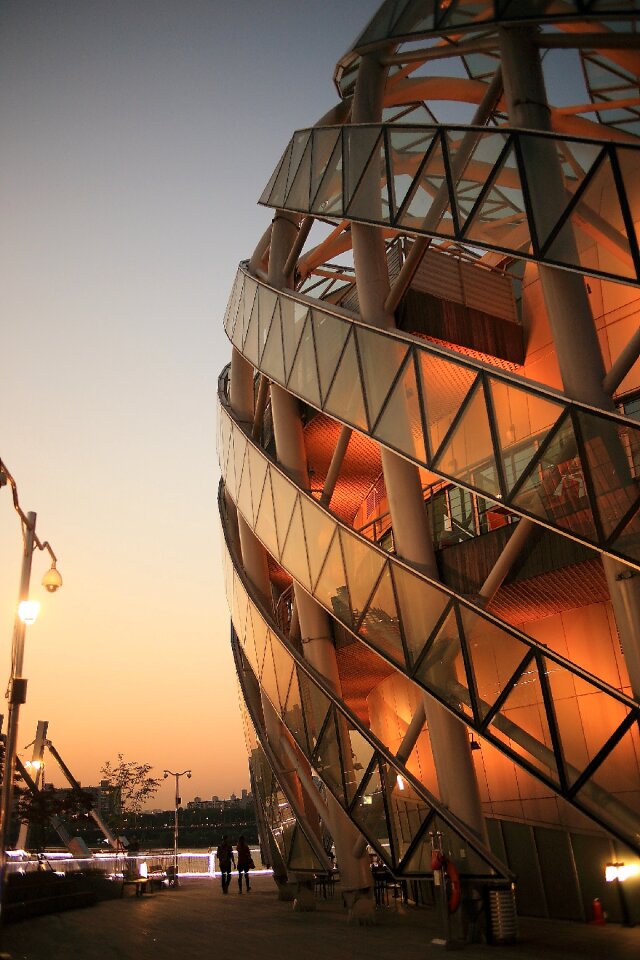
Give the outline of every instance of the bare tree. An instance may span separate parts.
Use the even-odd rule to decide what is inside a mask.
[[[119,804],[122,814],[132,814],[135,822],[145,803],[154,796],[160,784],[160,778],[155,778],[149,775],[153,767],[149,764],[142,764],[135,761],[125,761],[122,754],[118,754],[117,762],[106,761],[100,771],[106,780],[114,787],[119,788]]]

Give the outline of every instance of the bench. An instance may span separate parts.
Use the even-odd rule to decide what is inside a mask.
[[[148,878],[142,877],[131,877],[123,876],[123,884],[121,893],[121,897],[124,893],[124,888],[132,884],[135,888],[135,893],[136,897],[141,897],[147,889]]]

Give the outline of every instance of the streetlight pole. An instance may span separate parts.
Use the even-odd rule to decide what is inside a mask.
[[[178,887],[178,842],[179,820],[179,808],[181,804],[181,799],[179,791],[179,781],[181,777],[185,775],[190,779],[192,775],[191,769],[180,772],[175,772],[164,769],[164,779],[172,775],[175,779],[175,808],[174,831],[174,885]]]

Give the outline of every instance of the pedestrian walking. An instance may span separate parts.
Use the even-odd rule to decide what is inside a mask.
[[[227,894],[231,879],[231,875],[232,867],[235,867],[234,855],[232,846],[227,835],[224,835],[217,849],[217,856],[221,875],[222,893]]]
[[[242,893],[242,878],[244,873],[246,892],[250,892],[249,871],[255,867],[251,854],[250,848],[246,842],[244,835],[240,835],[236,848],[237,852],[238,884],[240,893]]]

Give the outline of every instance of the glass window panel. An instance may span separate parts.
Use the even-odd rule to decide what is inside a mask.
[[[302,706],[310,745],[313,750],[317,742],[331,704],[330,700],[320,689],[302,670],[298,669],[298,678],[300,689]]]
[[[245,454],[241,471],[241,477],[236,501],[237,507],[247,522],[250,527],[253,523],[252,516],[251,485],[249,457],[249,445],[245,443]]]
[[[261,286],[258,288],[259,308],[258,356],[259,362],[264,352],[277,302],[277,294],[267,287]]]
[[[305,151],[294,180],[287,195],[286,204],[288,209],[299,210],[305,212],[309,210],[309,199],[311,172],[311,142],[309,141],[306,147]]]
[[[345,322],[328,314],[324,314],[317,310],[312,310],[312,316],[314,329],[321,394],[323,402],[326,398],[333,379],[340,356],[349,332],[349,325]]]
[[[268,462],[259,450],[249,444],[247,448],[248,453],[250,472],[250,477],[253,525],[259,510],[265,478],[268,467]]]
[[[640,510],[638,510],[623,530],[619,538],[617,538],[613,544],[613,548],[620,553],[636,561],[640,559]]]
[[[532,252],[532,244],[522,188],[516,164],[509,162],[514,155],[512,150],[496,174],[493,183],[464,227],[465,238],[469,241],[510,250],[526,254]]]
[[[513,690],[489,726],[489,730],[518,756],[523,758],[551,780],[559,782],[556,760],[536,663],[532,662],[515,682]]]
[[[402,872],[403,875],[422,875],[432,873],[432,864],[433,844],[428,831],[426,831],[424,836],[417,845],[407,860],[403,865]]]
[[[272,555],[279,556],[279,552],[274,515],[270,473],[268,470],[263,490],[262,497],[259,510],[254,529],[256,534]]]
[[[254,616],[258,621],[259,617],[254,607],[249,607],[246,623],[247,625],[245,640],[243,647],[244,653],[257,679],[258,678],[262,664],[258,659],[255,642],[255,633],[253,624]],[[260,652],[262,657],[264,650],[262,645]]]
[[[458,150],[464,141],[458,139],[456,143],[450,140],[449,151],[454,169],[461,168],[454,181],[461,226],[464,224],[485,185],[497,176],[498,171],[493,169],[507,141],[506,137],[503,133],[491,132],[484,134],[478,134],[475,146],[469,158],[461,164],[456,156],[456,146]],[[468,141],[468,134],[464,138],[465,148]]]
[[[393,207],[394,218],[405,199],[422,161],[433,141],[434,135],[433,131],[426,132],[419,129],[400,130],[391,128],[388,134],[392,175]]]
[[[326,165],[325,171],[316,194],[311,203],[311,212],[321,214],[337,214],[341,215],[343,210],[342,181],[343,164],[342,159],[342,142],[339,130],[337,140],[332,154]],[[312,162],[314,174],[318,169],[315,155]]]
[[[586,539],[596,540],[596,530],[584,480],[584,476],[571,420],[566,418],[551,442],[542,455],[538,464],[512,499],[513,505]]]
[[[431,812],[431,808],[417,793],[409,781],[390,764],[382,763],[391,830],[393,842],[394,860],[397,865],[402,860],[414,838]]]
[[[316,598],[337,618],[351,627],[352,623],[350,604],[339,536],[336,531],[321,573],[314,591]]]
[[[498,436],[508,489],[512,488],[536,453],[540,442],[555,423],[563,410],[564,406],[531,393],[527,390],[502,381],[489,378]]]
[[[292,576],[310,591],[311,585],[309,570],[300,503],[296,502],[281,559],[282,565],[290,572]]]
[[[328,548],[336,528],[335,522],[328,516],[315,504],[305,498],[301,498],[302,510],[311,578],[311,588],[315,587],[316,582],[325,559]]]
[[[253,608],[252,613],[253,631],[256,653],[256,675],[260,678],[262,673],[265,656],[265,651],[270,637],[270,633],[261,615]]]
[[[415,662],[425,646],[450,600],[448,595],[397,565],[393,565],[392,570],[401,616],[401,623],[411,662]]]
[[[374,431],[376,437],[383,442],[407,454],[421,463],[426,463],[426,455],[420,405],[415,371],[412,354],[409,354],[402,374],[390,397]]]
[[[287,387],[289,391],[296,394],[319,408],[321,404],[312,325],[309,317],[305,325],[291,373],[289,377]]]
[[[365,786],[351,810],[351,816],[360,827],[367,840],[375,847],[386,862],[391,866],[392,858],[388,827],[384,802],[384,790],[379,766],[376,762],[368,778]]]
[[[244,274],[238,269],[234,283],[231,295],[228,301],[223,321],[223,326],[227,336],[231,339],[237,313],[240,296],[244,280]]]
[[[452,608],[415,672],[415,678],[438,696],[458,713],[473,717],[472,705],[455,608]]]
[[[456,830],[436,813],[431,820],[425,832],[426,838],[431,833],[437,834],[443,851],[446,857],[455,861],[460,874],[483,875],[490,874],[495,878],[495,871],[476,850],[472,848]]]
[[[262,689],[266,694],[277,712],[280,712],[279,698],[274,663],[272,653],[271,635],[268,633],[265,647],[265,651],[261,676],[260,681]]]
[[[341,421],[349,423],[364,431],[368,429],[354,337],[350,336],[343,353],[334,379],[325,403],[325,411],[338,417]]]
[[[634,247],[638,248],[638,224],[640,224],[640,182],[638,176],[638,150],[618,145],[616,148],[616,152],[625,188],[625,193],[635,227]]]
[[[321,871],[325,869],[325,866],[315,854],[309,842],[303,833],[299,825],[297,823],[292,839],[288,865],[290,870],[299,871]]]
[[[269,180],[258,202],[262,204],[268,205],[269,199],[274,188],[277,179],[284,165],[285,167],[285,177],[286,175],[286,168],[288,161],[288,156],[290,148],[290,143],[286,149]]]
[[[408,351],[408,347],[392,338],[384,336],[378,332],[357,328],[355,332],[362,365],[369,420],[371,424],[375,423],[394,379],[400,369]]]
[[[293,140],[289,144],[281,162],[277,175],[273,183],[273,186],[268,198],[265,202],[267,206],[278,207],[282,207],[284,200],[288,175],[290,160],[293,147]]]
[[[294,485],[274,468],[270,468],[274,507],[274,515],[279,548],[277,553],[278,558],[283,548],[293,510],[298,494]]]
[[[237,574],[234,577],[234,604],[231,611],[231,615],[233,624],[241,644],[244,644],[246,628],[247,608],[247,601],[246,592]]]
[[[369,202],[369,218],[376,219],[373,212],[376,208],[376,199],[379,194],[380,173],[376,165],[379,159],[380,126],[344,127],[344,161],[346,172],[345,199],[345,209],[348,210],[354,194],[360,196],[364,187],[364,198],[361,205]]]
[[[455,416],[477,377],[476,371],[424,351],[417,352],[425,410],[425,418],[432,456],[441,444]]]
[[[303,711],[302,702],[302,698],[296,670],[294,669],[286,703],[283,713],[283,717],[285,724],[305,754],[309,755],[309,748]]]
[[[288,203],[288,195],[299,168],[311,135],[311,131],[307,130],[295,132],[292,139],[292,149],[288,168],[287,179],[285,190],[286,203]]]
[[[247,277],[245,280],[243,294],[233,334],[233,343],[241,352],[252,313],[257,290],[256,282]]]
[[[577,412],[585,451],[587,469],[590,476],[602,527],[605,537],[609,536],[617,526],[622,518],[639,500],[638,489],[632,472],[633,466],[630,456],[630,434],[639,434],[634,428],[625,426],[595,415]]]
[[[409,200],[398,220],[398,225],[413,230],[435,233],[439,235],[452,236],[454,232],[448,184],[446,180],[441,140],[432,149],[431,153],[414,187]]]
[[[374,748],[371,744],[358,730],[352,728],[347,731],[351,755],[350,762],[345,759],[345,782],[347,803],[351,803],[357,791],[374,753]],[[343,738],[343,744],[346,744],[347,740]]]
[[[497,625],[461,605],[459,609],[466,641],[466,646],[473,668],[478,696],[478,710],[481,718],[486,715],[530,650],[525,644]]]
[[[284,360],[280,312],[280,306],[277,302],[274,314],[260,362],[260,369],[271,379],[284,385],[285,381]]]
[[[373,156],[358,185],[347,210],[347,216],[352,219],[372,220],[377,223],[389,223],[391,219],[387,177],[386,158],[386,152],[383,138],[381,138],[373,151]],[[345,127],[345,134],[355,133],[359,141],[366,130],[361,129]]]
[[[434,462],[434,469],[449,475],[492,496],[501,497],[500,486],[484,393],[481,381],[478,381],[473,393],[451,435],[439,452]]]
[[[258,338],[259,316],[259,296],[256,294],[242,349],[244,355],[255,367],[258,357]]]
[[[368,544],[361,541],[343,529],[339,534],[341,539],[354,623],[358,622],[385,563],[384,557],[379,554]]]
[[[332,161],[336,163],[337,159],[332,156],[336,149],[340,158],[341,152],[341,128],[315,129],[312,135],[312,164],[310,197],[313,205],[310,209],[315,209],[314,200],[322,179]]]
[[[291,655],[274,635],[272,641],[272,652],[278,689],[279,707],[279,711],[282,715],[287,698],[292,675],[294,670],[294,662]]]
[[[308,308],[292,299],[282,296],[280,301],[285,363],[285,376],[289,377],[309,313]]]
[[[359,633],[371,644],[394,662],[405,667],[405,657],[401,634],[399,619],[389,565],[387,565],[366,612],[359,629]]]
[[[335,711],[331,709],[326,726],[322,732],[312,760],[312,764],[318,775],[334,795],[341,805],[345,807],[345,793],[344,789],[341,758],[336,724]]]

